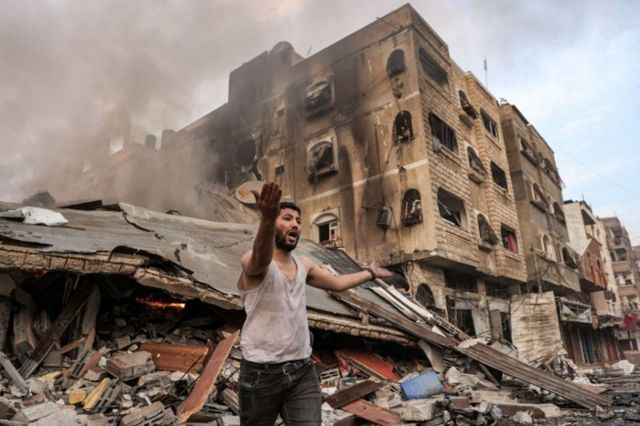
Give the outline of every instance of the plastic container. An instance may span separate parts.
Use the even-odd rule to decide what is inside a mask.
[[[430,371],[402,382],[401,385],[402,391],[406,399],[410,400],[430,397],[430,396],[442,393],[443,389],[443,385],[438,378],[438,374],[434,371]]]

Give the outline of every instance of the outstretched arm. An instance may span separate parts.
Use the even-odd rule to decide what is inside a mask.
[[[307,282],[311,286],[327,290],[339,292],[349,289],[376,278],[381,278],[388,277],[392,275],[390,271],[374,264],[366,270],[348,274],[338,275],[334,275],[327,270],[320,267],[306,257],[302,257],[308,273]]]
[[[246,253],[241,260],[244,276],[260,278],[264,275],[272,259],[274,243],[275,227],[276,219],[279,212],[279,205],[282,194],[282,192],[276,183],[265,183],[260,194],[252,190],[261,213],[261,219],[257,234],[255,238],[252,251]]]

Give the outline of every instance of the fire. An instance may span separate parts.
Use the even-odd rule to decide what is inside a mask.
[[[145,300],[139,298],[135,300],[139,303],[158,309],[170,309],[181,310],[185,308],[186,304],[179,302],[166,302],[155,300]]]

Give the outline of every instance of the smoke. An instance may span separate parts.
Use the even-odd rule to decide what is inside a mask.
[[[70,184],[89,163],[96,169],[109,152],[110,138],[134,139],[130,142],[142,143],[145,132],[159,135],[163,128],[180,128],[227,101],[227,79],[230,71],[282,40],[290,41],[300,54],[315,53],[402,5],[405,1],[338,0],[167,1],[63,1],[4,1],[0,22],[0,151],[0,200],[18,201],[40,190],[50,190],[56,199],[75,199],[81,197]],[[461,0],[448,2],[434,1],[414,2],[414,6],[449,45],[453,59],[483,79],[482,63],[485,53],[489,59],[489,85],[495,93],[519,104],[533,122],[549,113],[547,96],[562,103],[562,95],[531,82],[562,77],[563,69],[554,66],[572,46],[582,47],[585,41],[607,41],[634,28],[639,9],[637,1],[620,1],[613,4],[592,0],[563,2],[551,1],[515,2],[504,0],[483,1]],[[147,181],[149,194],[167,191],[167,183],[152,179]],[[200,171],[191,170],[175,182],[197,184]],[[142,163],[136,173],[159,173]],[[118,185],[127,185],[131,172],[118,177]],[[524,91],[523,87],[540,87],[539,91]],[[601,47],[598,43],[587,45],[587,50]],[[584,54],[593,57],[599,52],[586,50]]]

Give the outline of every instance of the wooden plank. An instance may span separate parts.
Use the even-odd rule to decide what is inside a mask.
[[[71,322],[75,319],[86,302],[89,295],[93,289],[93,285],[85,284],[78,287],[73,294],[69,303],[65,306],[53,325],[47,331],[36,348],[34,350],[30,357],[22,366],[20,373],[25,379],[30,377],[31,375],[58,341]]]
[[[215,382],[241,330],[237,330],[228,337],[222,340],[216,347],[207,363],[194,388],[187,398],[179,406],[177,410],[178,424],[182,424],[186,422],[191,415],[202,409],[215,384]]]
[[[352,290],[339,293],[331,293],[340,300],[344,300],[352,306],[358,306],[363,311],[385,319],[402,330],[416,337],[438,345],[452,349],[494,369],[504,372],[513,377],[524,382],[538,386],[574,402],[586,408],[593,409],[600,407],[607,407],[611,405],[610,399],[600,395],[596,395],[581,388],[574,383],[566,382],[552,374],[541,371],[519,361],[481,343],[466,347],[458,346],[458,340],[441,336],[428,329],[423,325],[414,323],[403,316],[387,309],[359,295]]]
[[[325,400],[332,408],[336,409],[354,401],[360,399],[384,386],[385,382],[376,382],[371,380],[367,380],[341,390],[326,398]]]
[[[209,350],[207,346],[203,345],[183,345],[163,343],[154,343],[146,342],[141,345],[140,350],[151,353],[152,359],[158,370],[171,371],[180,371],[185,372],[190,371],[200,373],[203,369],[205,358]]]
[[[85,339],[84,347],[92,350],[96,333],[95,327],[101,301],[101,296],[99,288],[96,286],[88,298],[85,307],[81,323],[81,333],[80,331],[81,338]]]
[[[401,424],[402,420],[400,415],[373,404],[361,399],[359,399],[341,407],[342,411],[346,411],[373,423],[384,426],[393,426]]]

